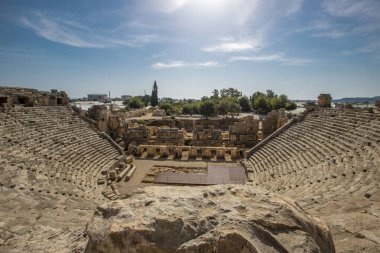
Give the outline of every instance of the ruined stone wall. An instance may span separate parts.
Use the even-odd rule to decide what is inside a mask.
[[[272,112],[268,114],[266,118],[263,120],[262,121],[262,131],[264,136],[267,136],[274,132],[276,130],[277,122],[277,113],[274,109]]]
[[[114,140],[122,140],[125,132],[125,127],[124,123],[123,118],[118,115],[109,115],[108,120],[108,125],[107,134]]]
[[[119,116],[117,115],[110,115],[108,118],[108,128],[111,129],[119,129],[117,128],[121,127],[121,121]]]
[[[107,131],[108,128],[109,116],[110,113],[108,107],[104,105],[93,105],[92,107],[88,109],[88,114],[89,118],[95,121],[95,125],[98,130],[101,131]]]
[[[152,112],[152,116],[163,117],[167,116],[166,115],[165,110],[161,109],[157,109]]]
[[[191,146],[180,146],[168,145],[142,145],[136,146],[130,145],[128,148],[128,154],[136,156],[141,156],[141,158],[153,158],[151,157],[160,158],[174,159],[189,160],[189,159],[204,160],[211,159],[211,161],[221,161],[230,162],[237,159],[242,157],[240,151],[235,147],[229,147]]]
[[[182,125],[180,120],[169,118],[171,117],[165,117],[159,120],[155,119],[151,119],[145,120],[147,126],[162,127],[179,128],[183,128],[183,125]]]
[[[281,128],[283,126],[288,122],[288,118],[286,114],[285,109],[282,108],[278,110],[277,119],[277,129]]]
[[[257,142],[258,138],[259,124],[259,120],[255,120],[253,116],[249,116],[245,118],[243,122],[238,122],[234,123],[234,125],[230,127],[229,132],[229,142],[235,146],[239,147],[240,148],[249,148],[254,146]]]
[[[287,122],[287,117],[284,109],[277,111],[272,111],[265,120],[257,120],[252,116],[248,116],[244,118],[234,119],[214,119],[210,120],[202,119],[179,119],[163,118],[162,120],[152,119],[138,121],[134,119],[128,122],[141,122],[147,127],[143,130],[130,130],[130,127],[125,128],[127,138],[125,144],[125,148],[128,149],[129,144],[133,142],[137,143],[153,145],[190,145],[201,147],[236,147],[240,149],[252,148],[261,140],[278,129]],[[138,135],[137,133],[131,134],[132,131],[145,131],[146,133]],[[260,121],[262,122],[262,129],[259,129]]]
[[[126,112],[123,113],[123,117],[125,118],[129,118],[140,117],[145,115],[151,111],[148,109],[136,109]]]
[[[22,88],[14,87],[0,87],[0,106],[4,107],[9,106],[21,105],[30,107],[35,106],[55,106],[59,105],[66,106],[69,104],[69,99],[66,93],[63,91],[52,90],[51,92],[45,91],[39,91],[35,89]]]
[[[270,113],[268,115],[262,122],[262,130],[264,137],[264,138],[283,126],[284,125],[286,124],[288,120],[284,109],[279,109],[281,110],[274,110]]]
[[[184,143],[184,130],[181,130],[177,128],[158,128],[156,131],[156,144],[160,144],[177,145],[183,145]]]
[[[330,94],[320,94],[318,97],[318,106],[321,107],[331,107],[332,98]]]
[[[193,137],[192,144],[196,146],[221,146],[223,145],[222,132],[220,129],[215,129],[213,125],[204,126],[202,125],[196,125],[194,128],[193,133]]]
[[[170,117],[164,117],[158,120],[156,119],[144,119],[147,126],[151,126],[162,127],[166,126],[172,128],[177,127],[175,128],[184,129],[188,132],[192,132],[194,128],[198,125],[207,126],[212,126],[216,129],[220,129],[223,131],[228,131],[229,127],[233,125],[235,122],[239,122],[243,121],[242,119],[232,118],[209,119],[205,119],[183,118],[176,118],[174,119]],[[132,119],[131,122],[139,122],[139,119]]]
[[[147,126],[140,124],[136,124],[138,125],[133,125],[129,126],[126,128],[124,140],[125,146],[127,149],[130,144],[135,145],[148,144],[150,137],[150,131],[147,127]]]
[[[193,125],[211,126],[215,129],[219,129],[223,131],[228,131],[230,126],[232,126],[235,122],[239,122],[243,121],[242,119],[234,118],[221,118],[217,119],[204,119],[194,120]]]

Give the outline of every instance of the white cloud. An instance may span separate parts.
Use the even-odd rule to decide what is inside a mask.
[[[231,56],[230,61],[252,61],[259,62],[276,61],[281,61],[283,60],[283,56],[279,54],[273,54],[271,55],[250,56],[242,56],[232,57]]]
[[[202,50],[206,52],[221,53],[244,52],[242,51],[259,50],[260,48],[260,43],[257,41],[252,40],[248,40],[246,41],[239,41],[233,42],[225,41],[219,44],[209,47],[203,48]]]
[[[236,1],[232,1],[235,12],[239,14],[235,16],[237,21],[237,24],[241,26],[244,25],[250,20],[254,13],[258,11],[260,4],[260,2],[256,0],[234,0]]]
[[[216,16],[219,17],[223,17],[219,23],[223,24],[224,29],[224,34],[221,33],[214,37],[218,38],[225,36],[234,38],[234,40],[228,41],[224,41],[220,40],[208,45],[206,44],[201,51],[217,53],[228,53],[254,51],[258,51],[266,47],[275,42],[278,37],[278,33],[275,35],[273,34],[274,26],[282,20],[292,18],[301,10],[304,0],[284,0],[280,1],[274,0],[268,0],[264,1],[258,0],[242,0],[226,1],[218,0],[225,3],[225,6],[223,16]],[[210,29],[210,37],[213,33],[213,30]],[[215,31],[219,31],[218,27],[216,27]],[[268,39],[272,37],[276,37],[276,39]],[[225,22],[227,18],[229,22]]]
[[[60,18],[53,18],[41,13],[36,13],[30,17],[21,17],[20,22],[23,26],[35,32],[39,36],[50,41],[79,48],[103,48],[123,45],[121,46],[139,47],[146,44],[159,42],[163,39],[155,34],[125,34],[114,32],[103,31],[99,30],[95,31],[84,25],[77,22]]]
[[[152,43],[157,43],[163,41],[163,40],[160,36],[153,34],[129,34],[124,37],[114,38],[104,38],[105,42],[108,42],[109,46],[120,45],[128,46],[133,47],[139,47]]]
[[[314,61],[307,59],[289,58],[287,57],[283,54],[269,54],[271,55],[266,55],[246,56],[238,56],[232,57],[228,60],[232,62],[240,61],[261,62],[278,62],[282,64],[282,65],[297,66],[304,66],[312,64]]]
[[[316,33],[318,34],[313,34],[312,37],[319,38],[323,38],[338,39],[346,36],[347,35],[343,32],[339,31],[326,31],[328,32]]]
[[[94,41],[90,41],[83,38],[74,32],[72,30],[69,24],[63,25],[65,24],[60,24],[46,18],[39,16],[37,21],[34,22],[24,17],[21,18],[21,23],[26,27],[36,32],[36,34],[46,39],[51,41],[76,47],[91,48],[102,48],[106,46],[102,43]]]
[[[304,25],[300,28],[296,29],[293,31],[288,34],[296,34],[301,33],[314,31],[327,30],[333,27],[333,25],[327,20],[323,20],[319,19],[314,21],[309,25]]]
[[[291,0],[293,1],[289,1],[287,6],[286,13],[287,15],[291,15],[295,14],[300,11],[300,8],[301,10],[303,4],[303,0]]]
[[[242,26],[249,24],[251,20],[253,23],[262,25],[273,22],[275,20],[282,17],[289,17],[297,13],[301,8],[304,0],[283,0],[279,1],[275,0],[268,0],[264,1],[256,0],[235,0],[230,2],[232,6],[229,6],[229,12],[234,13],[233,18],[236,19],[238,25]]]
[[[176,11],[186,5],[189,1],[187,0],[149,0],[147,4],[149,9],[155,11],[157,11],[165,13],[172,13]]]
[[[315,61],[310,59],[306,59],[292,58],[285,58],[283,62],[283,65],[292,66],[307,66],[312,64],[316,62]]]
[[[327,12],[331,15],[343,17],[369,18],[380,19],[380,0],[325,0],[322,5],[326,12]]]
[[[151,24],[139,19],[137,16],[135,19],[130,19],[126,21],[124,21],[119,24],[114,28],[110,31],[117,33],[124,33],[133,30],[137,31],[140,30],[154,30],[159,28],[157,25]]]
[[[311,23],[311,25],[305,26],[297,29],[289,33],[290,35],[294,34],[303,33],[308,33],[311,37],[315,38],[319,38],[338,39],[348,36],[350,32],[345,30],[347,30],[347,28],[334,24],[330,21],[326,19],[327,20],[323,20],[319,19]]]
[[[157,70],[164,69],[180,68],[189,67],[216,67],[221,66],[218,62],[212,61],[203,62],[193,63],[188,63],[181,61],[172,61],[167,63],[159,62],[152,64],[152,68]]]
[[[208,62],[196,63],[195,66],[211,67],[215,67],[220,66],[218,62],[212,61],[206,61]]]
[[[176,68],[180,68],[188,66],[182,61],[171,61],[173,62],[165,63],[162,62],[154,63],[152,66],[153,69],[163,69]]]

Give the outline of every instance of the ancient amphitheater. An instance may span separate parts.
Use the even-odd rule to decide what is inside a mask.
[[[286,123],[276,121],[277,127],[260,138],[247,140],[255,147],[247,149],[245,153],[219,149],[197,149],[158,146],[151,152],[151,147],[163,144],[150,142],[149,146],[120,148],[118,144],[103,132],[99,123],[72,109],[64,92],[41,92],[25,89],[0,88],[0,179],[0,252],[7,252],[336,252],[380,252],[380,113],[366,110],[338,110],[317,108],[292,119]],[[247,178],[245,185],[189,186],[150,186],[130,192],[118,188],[118,176],[128,176],[129,172],[147,170],[140,165],[147,160],[154,160],[154,156],[162,156],[166,159],[185,156],[181,161],[188,164],[199,157],[232,160],[244,167]],[[124,150],[134,152],[138,159],[133,166],[130,157],[125,155]],[[243,121],[232,126],[244,126],[253,122]],[[179,142],[177,146],[187,146]]]

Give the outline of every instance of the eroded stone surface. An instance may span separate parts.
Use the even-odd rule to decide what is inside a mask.
[[[307,214],[291,200],[250,186],[221,186],[215,186],[194,188],[186,187],[160,187],[154,186],[134,191],[129,198],[110,202],[97,208],[94,216],[87,228],[89,240],[86,252],[212,252],[329,252],[335,252],[333,241],[328,226],[322,221]]]

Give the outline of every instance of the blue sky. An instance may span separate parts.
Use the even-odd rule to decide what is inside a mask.
[[[29,87],[45,90],[55,88],[68,91],[70,97],[82,97],[89,93],[106,93],[111,92],[111,96],[150,94],[154,80],[158,83],[160,97],[189,98],[199,98],[205,95],[211,95],[211,90],[232,87],[240,89],[246,95],[269,89],[285,94],[294,99],[313,99],[320,93],[331,93],[333,97],[370,96],[380,95],[380,0],[374,0],[222,0],[120,0],[106,1],[94,0],[70,1],[38,0],[34,1],[2,0],[0,4],[0,85]]]

